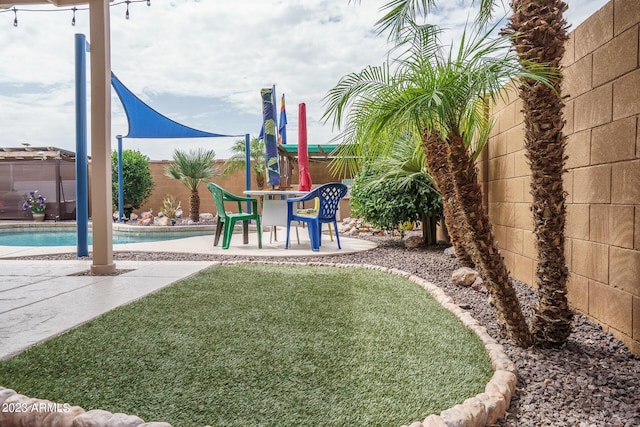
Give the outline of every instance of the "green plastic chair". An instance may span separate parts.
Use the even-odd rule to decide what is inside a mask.
[[[213,197],[217,212],[217,222],[214,246],[217,246],[221,234],[224,228],[223,249],[229,248],[235,224],[238,221],[243,221],[243,228],[244,244],[248,244],[248,221],[254,219],[256,220],[259,248],[262,248],[262,236],[260,218],[258,211],[258,200],[254,198],[242,197],[230,193],[214,183],[209,183],[207,186]],[[238,213],[226,213],[224,202],[237,202],[238,209]],[[251,202],[251,213],[243,212],[242,205],[243,202]]]

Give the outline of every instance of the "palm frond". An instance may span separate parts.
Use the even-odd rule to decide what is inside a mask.
[[[407,24],[413,23],[421,16],[427,16],[435,6],[435,0],[391,0],[380,9],[386,13],[376,23],[379,33],[383,33],[389,30],[389,39],[393,39],[398,40],[402,38],[402,33]]]
[[[487,113],[488,103],[504,96],[506,83],[511,79],[520,78],[524,84],[551,84],[549,77],[552,73],[542,66],[523,67],[509,47],[509,38],[494,35],[495,26],[482,33],[465,31],[462,41],[456,46],[445,47],[437,40],[441,30],[431,25],[411,24],[403,26],[402,39],[395,51],[397,56],[376,67],[370,66],[360,72],[347,75],[326,96],[327,109],[323,117],[325,121],[331,121],[343,132],[335,139],[348,147],[344,152],[349,154],[348,158],[338,158],[331,164],[332,170],[358,170],[364,163],[393,155],[395,143],[403,137],[415,138],[425,130],[436,129],[444,135],[453,134],[461,136],[476,157],[486,142],[491,128]]]
[[[218,173],[218,167],[214,165],[215,153],[213,150],[207,150],[201,148],[186,152],[178,149],[174,150],[173,157],[173,163],[165,167],[165,175],[178,180],[187,188],[191,191],[196,191],[201,183]]]

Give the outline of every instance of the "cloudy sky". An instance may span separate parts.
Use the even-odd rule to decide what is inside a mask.
[[[112,69],[125,85],[153,108],[176,121],[205,131],[226,134],[258,134],[261,126],[260,88],[275,86],[278,98],[285,93],[288,120],[287,133],[289,142],[297,143],[298,103],[307,104],[308,137],[311,144],[328,143],[336,134],[329,124],[323,126],[324,97],[343,75],[383,62],[389,47],[384,36],[376,35],[373,24],[381,16],[380,7],[389,0],[364,0],[359,3],[346,0],[242,0],[231,2],[195,0],[152,0],[149,8],[145,2],[129,4],[130,19],[125,19],[126,5],[118,2],[111,7],[111,43]],[[35,146],[53,146],[75,151],[74,33],[89,34],[87,10],[76,11],[76,26],[71,25],[73,11],[46,6],[22,6],[17,11],[18,26],[14,27],[14,11],[0,12],[0,147],[18,147],[25,142]],[[228,158],[230,146],[236,138],[207,138],[186,140],[124,139],[124,148],[137,149],[154,160],[171,159],[173,150],[203,147],[215,150],[217,158]],[[430,21],[448,29],[442,40],[456,39],[467,21],[474,16],[471,0],[440,1]],[[573,28],[605,4],[607,0],[565,0],[569,4],[568,19]],[[115,135],[128,133],[127,121],[120,103],[112,90],[112,148],[116,148]]]

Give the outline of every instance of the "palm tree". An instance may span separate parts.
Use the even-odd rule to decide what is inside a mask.
[[[214,164],[215,154],[214,150],[205,150],[200,148],[186,152],[176,149],[173,154],[173,163],[165,167],[165,176],[179,180],[191,192],[190,199],[190,219],[195,222],[199,221],[200,198],[198,192],[199,185],[216,174],[218,169]]]
[[[252,138],[250,142],[250,158],[253,164],[253,169],[255,176],[257,188],[261,190],[264,188],[266,174],[265,159],[265,146],[263,140],[256,138]],[[233,145],[231,149],[233,155],[225,162],[223,176],[225,176],[240,170],[245,170],[246,166],[246,144],[245,140],[237,140]]]
[[[564,171],[566,139],[562,131],[565,123],[562,111],[564,105],[560,92],[562,76],[559,64],[564,52],[564,44],[567,39],[567,24],[563,15],[568,6],[562,0],[512,0],[511,5],[513,13],[504,32],[512,36],[512,46],[517,52],[521,61],[548,65],[557,77],[550,86],[529,81],[519,89],[523,102],[526,156],[531,164],[532,176],[530,191],[533,196],[534,233],[538,252],[538,262],[536,271],[538,304],[534,307],[531,328],[535,342],[541,345],[558,346],[564,344],[570,334],[573,315],[567,300],[567,287],[568,271],[564,252],[566,209],[562,175]],[[406,24],[420,15],[426,16],[437,0],[393,0],[385,6],[387,12],[378,22],[381,31],[390,30],[390,37],[399,38]],[[480,10],[477,21],[484,25],[491,17],[496,0],[479,0]]]
[[[479,153],[488,135],[489,123],[486,113],[485,96],[493,98],[500,94],[505,82],[518,76],[526,76],[539,81],[541,77],[520,67],[516,59],[505,47],[505,38],[490,39],[488,33],[468,41],[464,36],[456,55],[452,49],[446,53],[437,40],[439,30],[433,26],[410,23],[405,27],[400,45],[408,47],[392,62],[379,67],[368,67],[361,72],[345,76],[328,94],[328,106],[325,119],[333,118],[334,127],[346,126],[343,135],[346,142],[352,144],[352,151],[368,154],[381,151],[380,142],[399,139],[405,134],[420,135],[428,167],[440,191],[452,181],[444,182],[445,178],[454,181],[454,194],[442,193],[444,199],[458,198],[465,226],[470,235],[479,269],[493,298],[499,324],[514,343],[521,346],[530,346],[531,337],[504,262],[495,243],[492,226],[479,198],[480,192],[474,160],[474,153]],[[473,146],[474,137],[481,144]]]
[[[531,166],[532,176],[530,191],[533,197],[534,234],[536,238],[538,257],[536,270],[538,298],[531,320],[531,330],[535,341],[544,345],[557,346],[564,344],[570,334],[573,315],[567,300],[567,289],[568,271],[564,252],[566,207],[562,176],[565,170],[565,154],[566,138],[563,133],[564,120],[562,110],[565,104],[559,95],[561,82],[559,77],[552,88],[532,81],[520,87],[520,96],[523,102],[526,156]],[[528,1],[513,0],[512,5],[513,12],[506,30],[512,37],[514,46],[521,60],[545,63],[558,71],[565,50],[564,45],[567,39],[567,23],[562,15],[568,6],[561,0]]]

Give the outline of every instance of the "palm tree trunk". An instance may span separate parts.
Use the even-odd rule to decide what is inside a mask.
[[[449,135],[448,140],[451,154],[449,157],[455,181],[457,193],[469,226],[472,231],[473,237],[472,242],[476,245],[480,258],[481,267],[480,272],[492,297],[498,323],[501,329],[514,344],[521,347],[531,346],[532,338],[527,325],[526,319],[522,311],[507,268],[496,244],[492,225],[482,203],[481,190],[477,180],[477,168],[464,143],[463,138],[459,135]]]
[[[266,176],[257,174],[256,177],[256,181],[257,187],[259,190],[263,190],[264,189],[265,181],[265,177]]]
[[[531,165],[532,177],[530,190],[533,197],[534,234],[536,239],[538,254],[538,263],[536,268],[538,301],[534,309],[531,322],[531,329],[535,342],[542,345],[557,346],[564,344],[570,334],[573,315],[567,300],[567,284],[568,272],[564,250],[565,237],[564,233],[566,212],[562,175],[565,171],[565,152],[566,138],[563,134],[564,119],[562,115],[563,101],[559,95],[562,75],[558,72],[559,77],[554,83],[554,89],[533,81],[526,81],[520,88],[520,96],[523,101],[526,155]],[[549,64],[554,70],[559,71],[567,34],[567,24],[562,14],[568,6],[561,0],[513,0],[512,5],[514,12],[505,31],[514,35],[513,42],[521,61],[532,61]]]
[[[430,216],[424,213],[421,214],[422,234],[423,244],[428,245],[432,245],[437,243],[436,230],[437,221],[434,216]]]
[[[191,191],[190,202],[190,219],[194,222],[198,222],[199,220],[199,216],[200,198],[197,190],[193,191]]]
[[[441,140],[441,135],[436,131],[427,130],[423,134],[422,138],[423,142],[423,148],[427,165],[437,187],[442,197],[443,211],[444,220],[450,236],[452,244],[458,260],[461,265],[466,267],[475,268],[477,264],[474,260],[473,253],[476,250],[467,245],[469,238],[468,232],[465,228],[465,223],[461,215],[461,208],[455,195],[455,189],[452,174],[447,160],[448,156],[447,149],[444,153],[442,148],[446,149],[446,145],[438,144],[438,140]],[[480,260],[477,256],[475,260]]]

